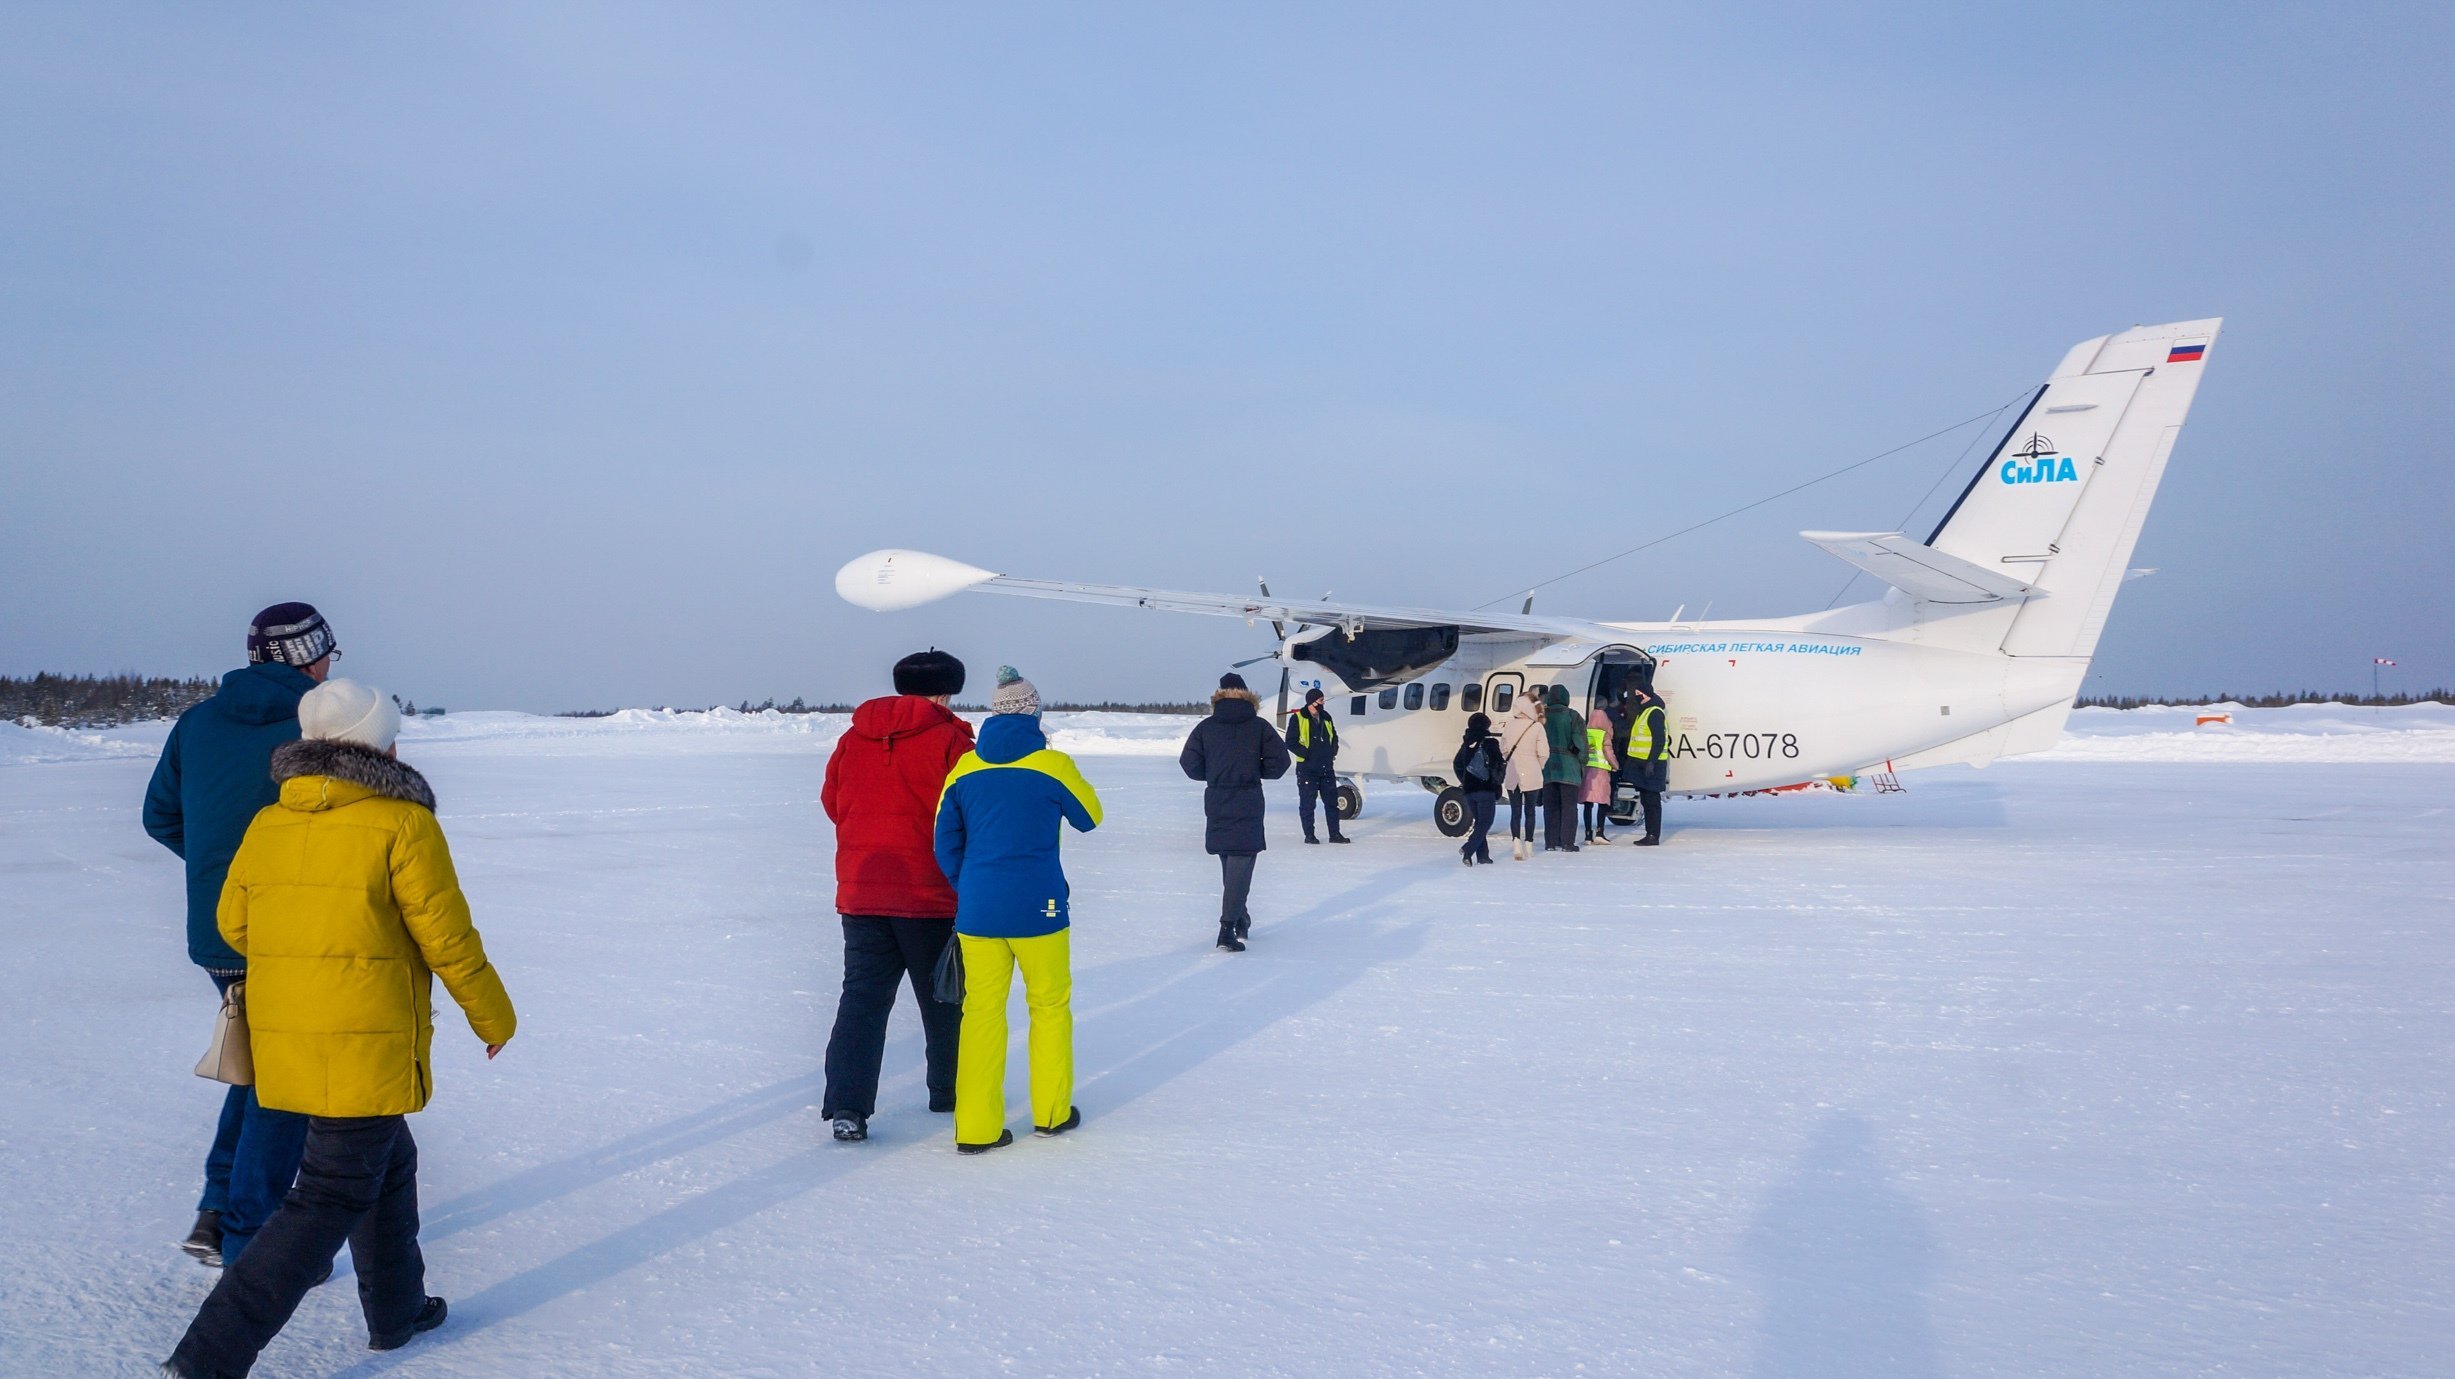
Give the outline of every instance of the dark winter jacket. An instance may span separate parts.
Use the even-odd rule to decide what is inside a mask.
[[[1554,704],[1547,710],[1545,726],[1550,753],[1544,764],[1545,783],[1581,784],[1588,745],[1585,724],[1572,708]]]
[[[1063,824],[1087,833],[1101,822],[1103,807],[1068,755],[1048,747],[1037,714],[998,714],[985,720],[977,749],[961,758],[948,780],[937,811],[934,840],[937,863],[959,893],[955,924],[958,933],[982,937],[1013,938],[1043,936],[1070,926],[1070,891],[1059,857]]]
[[[1206,851],[1212,854],[1254,854],[1266,849],[1264,826],[1265,800],[1261,782],[1284,776],[1292,760],[1281,738],[1259,717],[1256,697],[1248,690],[1222,689],[1212,696],[1212,715],[1194,728],[1180,754],[1180,765],[1189,778],[1205,782]]]
[[[1458,787],[1468,793],[1497,793],[1502,789],[1506,770],[1505,763],[1500,752],[1497,738],[1487,733],[1481,736],[1468,739],[1453,757],[1453,777]],[[1483,780],[1479,783],[1468,771],[1469,762],[1479,757]]]
[[[190,960],[207,969],[238,972],[247,964],[217,931],[216,913],[229,865],[256,813],[275,802],[281,793],[269,770],[273,750],[300,737],[297,703],[317,683],[295,667],[268,662],[229,672],[215,695],[184,712],[170,734],[147,789],[142,815],[145,831],[185,861],[187,877],[187,941]]]
[[[1613,714],[1613,748],[1621,766],[1615,777],[1630,783],[1640,790],[1659,791],[1667,788],[1670,745],[1667,715],[1662,700],[1650,697],[1633,711],[1625,706]],[[1649,717],[1653,740],[1650,754],[1632,755],[1628,748],[1638,715]]]
[[[1299,777],[1324,778],[1336,775],[1334,763],[1339,747],[1338,736],[1333,717],[1328,711],[1325,703],[1323,711],[1317,717],[1301,712],[1290,716],[1284,738],[1286,748],[1295,761],[1294,769]]]
[[[850,729],[838,741],[825,771],[821,805],[836,828],[836,907],[841,914],[943,920],[956,914],[956,896],[932,855],[935,817],[948,775],[974,742],[971,725],[928,698],[898,694],[869,700],[856,708]]]

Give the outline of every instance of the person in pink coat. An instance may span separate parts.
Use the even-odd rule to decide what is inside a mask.
[[[1614,726],[1607,712],[1598,705],[1589,714],[1587,720],[1587,748],[1580,797],[1584,839],[1587,843],[1608,842],[1606,829],[1617,762],[1611,746]]]

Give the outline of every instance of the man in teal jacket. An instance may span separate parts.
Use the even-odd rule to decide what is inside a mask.
[[[337,650],[329,626],[310,604],[285,602],[259,612],[247,638],[250,665],[226,674],[217,693],[180,716],[165,745],[146,794],[142,814],[145,831],[184,860],[187,886],[186,932],[189,957],[223,990],[244,977],[245,959],[222,941],[215,915],[229,864],[255,814],[279,797],[269,768],[273,749],[301,738],[296,709],[304,694],[325,679]],[[207,1166],[198,1219],[182,1249],[211,1267],[235,1258],[272,1214],[296,1177],[307,1129],[305,1116],[262,1108],[250,1088],[232,1087],[227,1091]]]

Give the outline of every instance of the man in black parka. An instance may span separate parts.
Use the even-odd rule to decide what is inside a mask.
[[[1252,921],[1246,905],[1258,852],[1265,850],[1263,781],[1278,779],[1288,771],[1291,758],[1277,732],[1258,714],[1258,700],[1238,674],[1228,672],[1211,698],[1211,715],[1193,729],[1180,755],[1180,765],[1189,778],[1205,782],[1206,851],[1220,858],[1223,875],[1223,897],[1217,947],[1232,952],[1243,952]]]

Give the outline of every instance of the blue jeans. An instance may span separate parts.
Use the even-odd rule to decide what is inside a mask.
[[[297,1175],[306,1137],[308,1116],[261,1107],[249,1087],[230,1087],[227,1092],[205,1168],[205,1186],[197,1210],[220,1213],[222,1234],[221,1252],[225,1265],[237,1258],[278,1207]],[[218,993],[240,978],[210,972]]]
[[[1488,835],[1495,818],[1498,796],[1497,791],[1468,791],[1464,797],[1469,808],[1472,827],[1470,835],[1461,848],[1463,856],[1485,862],[1492,861],[1488,845]]]

